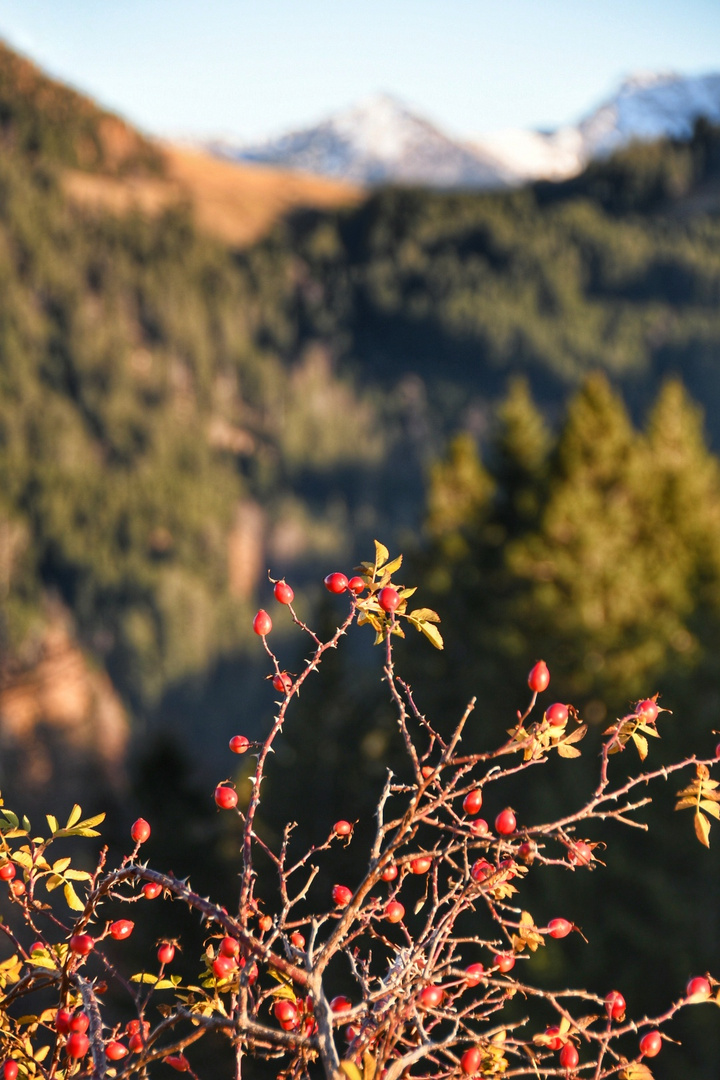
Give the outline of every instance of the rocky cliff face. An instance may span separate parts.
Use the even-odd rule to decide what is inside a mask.
[[[31,813],[33,807],[45,807],[46,794],[51,792],[54,806],[62,813],[67,802],[92,800],[120,792],[125,784],[124,766],[129,735],[129,727],[125,711],[106,674],[93,666],[73,637],[68,622],[56,613],[41,638],[36,662],[24,668],[14,664],[0,668],[0,787],[8,805],[16,802]]]

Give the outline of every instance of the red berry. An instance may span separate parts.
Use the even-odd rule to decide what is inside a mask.
[[[517,853],[519,858],[528,863],[532,863],[537,853],[537,844],[533,841],[524,841],[518,849]]]
[[[711,996],[712,992],[708,979],[701,977],[694,977],[688,983],[686,989],[686,997],[698,1000],[706,1000]]]
[[[190,1064],[187,1058],[182,1053],[177,1055],[171,1055],[164,1058],[163,1061],[177,1071],[188,1071],[190,1068]]]
[[[351,834],[353,830],[353,826],[350,822],[341,819],[334,824],[333,829],[334,833],[339,836],[347,836]]]
[[[484,967],[482,963],[474,963],[465,968],[465,980],[467,985],[471,987],[477,986],[482,980],[484,973]]]
[[[290,938],[291,942],[295,947],[299,949],[303,949],[306,943],[305,938],[300,932],[296,931],[291,934]]]
[[[134,1053],[139,1053],[143,1048],[144,1042],[143,1037],[140,1033],[136,1032],[129,1037],[128,1044],[130,1050]]]
[[[215,959],[212,964],[213,971],[217,979],[221,980],[227,978],[236,968],[236,964],[233,958],[227,955],[220,954]]]
[[[579,1055],[577,1049],[572,1043],[568,1042],[562,1048],[560,1052],[559,1059],[561,1066],[568,1069],[573,1069],[578,1065],[579,1059]]]
[[[431,777],[435,771],[434,766],[426,765],[421,767],[421,773],[423,778],[427,779]]]
[[[138,1035],[141,1031],[141,1024],[139,1019],[129,1021],[126,1025],[126,1032],[130,1035]],[[142,1034],[146,1037],[150,1030],[150,1025],[148,1021],[143,1021],[142,1026]]]
[[[324,583],[327,590],[334,594],[340,594],[348,588],[348,580],[345,574],[335,572],[330,574],[324,579]]]
[[[470,874],[474,881],[479,882],[484,880],[493,872],[494,868],[492,864],[487,860],[483,858],[475,862],[471,867]]]
[[[495,820],[495,829],[499,835],[510,835],[516,831],[517,825],[515,814],[509,807],[499,813]]]
[[[70,1035],[67,1041],[66,1046],[67,1052],[70,1057],[78,1059],[83,1057],[87,1052],[89,1048],[89,1039],[87,1035],[83,1033],[75,1032]]]
[[[566,937],[573,929],[573,924],[563,918],[556,918],[549,921],[548,926],[548,931],[551,937],[558,939]]]
[[[37,951],[45,951],[45,945],[40,941],[35,941],[31,946],[30,950],[31,954]]]
[[[345,907],[350,903],[353,894],[351,889],[343,885],[336,884],[332,890],[332,897],[334,904],[338,907]]]
[[[116,1040],[112,1040],[106,1045],[105,1052],[107,1057],[111,1060],[119,1060],[128,1054],[128,1049],[120,1042]]]
[[[410,869],[413,874],[420,875],[427,873],[432,865],[432,858],[425,856],[421,856],[414,859],[410,862]]]
[[[221,784],[216,787],[214,795],[216,805],[221,809],[233,809],[237,804],[238,800],[238,796],[235,789],[225,784]]]
[[[390,882],[396,879],[398,875],[398,868],[396,864],[392,863],[385,867],[382,873],[382,881]]]
[[[385,916],[386,920],[392,923],[398,923],[402,921],[405,914],[405,910],[402,904],[398,901],[390,901],[385,908]]]
[[[472,1075],[478,1072],[482,1059],[482,1053],[478,1047],[472,1047],[465,1051],[461,1058],[461,1066],[462,1072],[466,1075]]]
[[[639,1046],[641,1055],[648,1057],[654,1057],[659,1053],[662,1047],[662,1037],[660,1031],[654,1030],[647,1033],[640,1039]]]
[[[72,1014],[66,1009],[60,1008],[57,1013],[55,1020],[55,1028],[59,1034],[64,1035],[68,1033],[70,1029],[70,1022],[72,1018]]]
[[[25,893],[26,889],[24,882],[22,880],[16,879],[11,882],[10,886],[10,890],[15,897],[20,897]]]
[[[163,942],[159,948],[157,954],[159,962],[164,965],[172,962],[175,954],[175,946],[169,942]]]
[[[69,941],[70,952],[78,956],[85,956],[89,954],[94,947],[95,942],[91,935],[84,933],[72,935]]]
[[[234,938],[227,936],[220,941],[219,951],[221,954],[231,958],[236,958],[239,956],[240,948],[240,943]]]
[[[256,634],[263,637],[270,633],[272,629],[272,620],[269,614],[264,609],[260,609],[255,616],[253,622],[253,629]]]
[[[515,956],[511,953],[498,953],[493,958],[494,967],[495,965],[501,973],[506,973],[512,969],[515,965]]]
[[[229,747],[233,753],[242,754],[246,752],[250,744],[248,739],[243,735],[235,735],[229,742]]]
[[[81,1011],[72,1016],[69,1022],[69,1030],[72,1032],[76,1032],[83,1033],[87,1031],[89,1026],[89,1017],[85,1013]]]
[[[563,1041],[559,1034],[559,1026],[555,1025],[546,1028],[545,1033],[544,1033],[548,1040],[547,1045],[550,1050],[557,1051],[563,1047]]]
[[[564,704],[560,703],[555,703],[546,710],[545,717],[553,726],[563,726],[567,723],[569,715],[568,707]]]
[[[16,1080],[18,1073],[18,1066],[16,1061],[12,1060],[9,1060],[4,1063],[3,1074],[4,1080]]]
[[[294,598],[294,590],[283,580],[276,583],[274,587],[274,595],[277,601],[286,605],[291,604]]]
[[[144,895],[147,899],[153,899],[158,897],[162,891],[162,887],[160,884],[153,882],[146,882],[143,886],[142,890]]]
[[[468,793],[463,800],[463,809],[466,814],[473,815],[478,813],[482,805],[483,798],[481,789],[478,788]]]
[[[531,670],[528,676],[528,684],[530,689],[536,693],[543,692],[548,686],[550,679],[550,674],[547,666],[544,661],[539,661]]]
[[[11,881],[15,876],[17,871],[14,863],[8,860],[0,866],[0,880]]]
[[[352,576],[348,582],[348,589],[356,595],[361,593],[366,588],[366,583],[362,577],[358,576]]]
[[[258,924],[260,931],[265,932],[269,931],[273,925],[273,921],[271,916],[266,914],[262,916],[258,919]]]
[[[116,940],[123,940],[130,936],[134,928],[134,922],[126,919],[120,919],[111,924],[110,929],[110,935]]]
[[[139,818],[134,823],[131,829],[131,836],[134,842],[141,844],[147,841],[151,833],[151,828],[148,822],[144,818]]]
[[[626,1008],[626,1003],[624,997],[620,992],[613,990],[605,997],[605,1005],[609,1020],[621,1020],[624,1016]]]
[[[720,744],[719,742],[716,746],[715,751],[715,756],[716,758],[720,758]]]
[[[394,613],[400,604],[400,597],[396,589],[391,586],[385,586],[379,593],[377,598],[380,608],[388,614]]]
[[[352,1009],[352,1003],[350,999],[343,995],[339,995],[331,1000],[330,1007],[333,1013],[343,1013]]]
[[[656,720],[659,710],[657,703],[654,699],[646,699],[638,702],[636,712],[639,717],[647,723],[652,723]]]
[[[476,835],[487,835],[489,832],[489,826],[487,821],[482,818],[478,818],[468,824],[472,832]]]
[[[281,1022],[287,1022],[291,1021],[295,1022],[297,1018],[297,1008],[294,1002],[288,999],[281,999],[275,1002],[273,1009],[275,1017]]]
[[[346,1029],[345,1038],[348,1043],[352,1043],[359,1033],[359,1029],[355,1025],[350,1025]]]
[[[293,681],[291,676],[286,672],[282,672],[273,676],[272,683],[273,686],[276,691],[287,694],[292,689]]]
[[[585,841],[580,840],[575,842],[572,847],[568,850],[568,861],[573,864],[578,865],[588,865],[593,859],[592,849],[589,844]]]
[[[426,1008],[438,1008],[442,1003],[444,996],[444,990],[439,986],[433,985],[429,985],[422,990],[420,996],[420,1004]]]

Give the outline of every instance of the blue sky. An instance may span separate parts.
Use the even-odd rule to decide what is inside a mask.
[[[230,134],[252,138],[310,122],[378,91],[392,92],[457,134],[471,135],[513,126],[547,128],[574,121],[612,93],[624,75],[640,70],[673,70],[688,74],[720,72],[720,0],[365,0],[136,0],[0,0],[0,36],[48,69],[148,131],[167,136]]]

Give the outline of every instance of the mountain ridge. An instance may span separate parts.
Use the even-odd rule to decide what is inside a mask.
[[[446,189],[484,190],[517,186],[533,180],[563,180],[579,174],[593,159],[605,158],[634,141],[650,141],[662,138],[689,139],[696,121],[702,118],[720,124],[720,74],[685,76],[673,73],[638,72],[624,80],[616,92],[574,125],[565,125],[551,132],[511,129],[467,139],[454,137],[392,95],[379,94],[311,125],[254,144],[228,139],[205,140],[201,145],[210,153],[227,160],[263,163],[372,186],[390,183]]]

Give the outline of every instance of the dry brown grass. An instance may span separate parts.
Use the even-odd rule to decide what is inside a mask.
[[[279,218],[298,208],[332,209],[356,204],[363,196],[363,189],[349,184],[263,166],[223,162],[201,152],[165,145],[162,150],[166,165],[164,178],[133,176],[121,178],[68,170],[63,181],[68,195],[84,207],[122,213],[137,209],[144,213],[155,214],[172,205],[185,202],[192,206],[198,226],[234,246],[245,246],[263,237]]]

